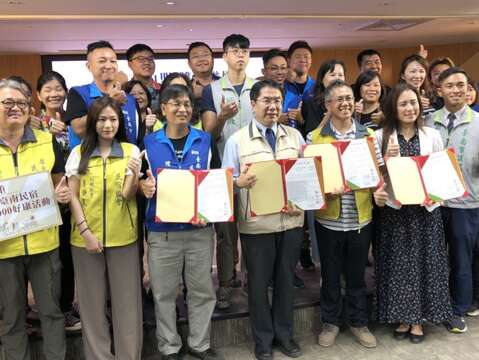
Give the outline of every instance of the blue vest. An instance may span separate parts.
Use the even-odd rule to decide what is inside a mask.
[[[303,93],[300,93],[296,85],[293,83],[285,81],[284,85],[284,89],[285,95],[283,106],[283,112],[287,113],[288,109],[297,109],[301,101],[305,101],[310,99],[313,97],[313,93],[315,82],[309,75],[306,83]]]
[[[151,170],[156,180],[157,174],[157,170],[161,168],[184,169],[200,170],[209,168],[209,164],[211,151],[211,136],[209,133],[193,128],[189,125],[189,133],[183,151],[183,158],[180,163],[177,159],[173,145],[165,133],[166,125],[164,128],[148,135],[144,138],[144,144]],[[155,223],[156,205],[156,193],[148,202],[145,222],[147,230],[157,232],[180,231],[198,229],[194,225],[183,223]]]
[[[123,113],[126,133],[128,142],[133,144],[137,144],[137,135],[138,131],[137,126],[137,111],[135,98],[131,95],[127,94],[127,103],[122,106]],[[94,81],[92,83],[80,86],[72,87],[83,99],[87,108],[89,108],[96,99],[105,95],[98,88]],[[73,131],[72,127],[68,127],[68,131],[70,144],[70,149],[71,149],[80,144],[81,140]]]

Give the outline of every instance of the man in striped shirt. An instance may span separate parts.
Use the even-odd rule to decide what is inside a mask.
[[[368,319],[365,277],[365,270],[370,243],[372,236],[371,222],[372,218],[372,189],[365,189],[346,192],[341,188],[326,196],[327,208],[316,213],[316,221],[315,226],[320,255],[322,280],[321,297],[321,315],[323,323],[323,329],[318,338],[319,344],[323,346],[332,346],[338,333],[341,322],[340,276],[343,271],[346,279],[346,296],[347,320],[353,334],[363,346],[370,348],[376,347],[376,339],[367,329]],[[357,139],[374,136],[374,132],[353,119],[354,107],[354,96],[351,87],[341,81],[336,81],[325,89],[325,104],[330,116],[326,124],[313,131],[311,135],[312,143],[329,143],[336,141]],[[377,158],[380,166],[384,164],[378,144],[375,141]]]

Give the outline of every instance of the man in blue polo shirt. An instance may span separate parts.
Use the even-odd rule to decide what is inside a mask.
[[[284,83],[285,97],[283,105],[283,112],[288,114],[289,122],[290,126],[299,127],[304,123],[301,113],[301,103],[313,97],[312,93],[315,82],[309,74],[312,62],[312,49],[306,41],[295,41],[290,46],[287,53],[290,71],[290,78]]]
[[[137,144],[138,128],[139,124],[138,119],[135,100],[133,96],[125,94],[120,85],[116,80],[116,76],[118,71],[117,57],[111,44],[106,41],[98,41],[87,45],[87,67],[93,76],[93,82],[80,86],[75,86],[70,89],[67,99],[66,119],[70,126],[69,133],[70,147],[72,148],[79,144],[86,131],[86,117],[89,107],[97,98],[108,95],[118,101],[122,106],[127,137],[130,143]]]

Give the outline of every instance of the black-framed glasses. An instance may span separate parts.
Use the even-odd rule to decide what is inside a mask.
[[[148,57],[142,56],[138,56],[133,58],[132,57],[132,61],[136,61],[135,60],[141,63],[153,63],[155,60],[156,59],[152,56],[146,56]]]
[[[181,108],[179,107],[183,106],[187,109],[189,109],[193,107],[192,103],[187,101],[185,102],[173,101],[169,101],[165,103],[168,104],[176,108]]]
[[[1,100],[0,102],[5,108],[10,110],[11,109],[16,106],[19,108],[19,109],[24,110],[30,107],[30,103],[29,102],[25,100],[21,100],[5,99],[6,100]]]

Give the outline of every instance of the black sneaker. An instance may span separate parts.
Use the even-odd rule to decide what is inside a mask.
[[[220,310],[228,309],[231,305],[231,297],[232,289],[229,287],[219,287],[218,291],[217,292],[217,297],[216,308]]]
[[[74,311],[69,311],[65,313],[64,312],[65,322],[65,331],[69,332],[74,331],[78,331],[82,329],[82,327],[81,320],[72,312]]]
[[[452,319],[445,324],[448,331],[452,333],[465,333],[467,330],[467,325],[465,320],[464,317],[459,316],[455,315]]]
[[[468,310],[466,314],[466,315],[470,317],[474,317],[479,316],[479,308],[477,302],[474,302]]]
[[[301,278],[300,279],[296,273],[294,275],[293,284],[294,288],[299,288],[301,289],[305,288],[305,284],[303,280]]]
[[[207,349],[207,350],[200,352],[195,351],[190,349],[189,354],[194,357],[203,360],[224,360],[224,357],[211,348]]]
[[[161,360],[181,360],[182,358],[182,356],[178,353],[174,353],[166,355],[161,355]]]
[[[305,249],[302,249],[301,252],[300,259],[300,263],[304,270],[309,271],[314,271],[315,269],[315,265],[313,261],[312,260],[311,253],[309,248]]]

